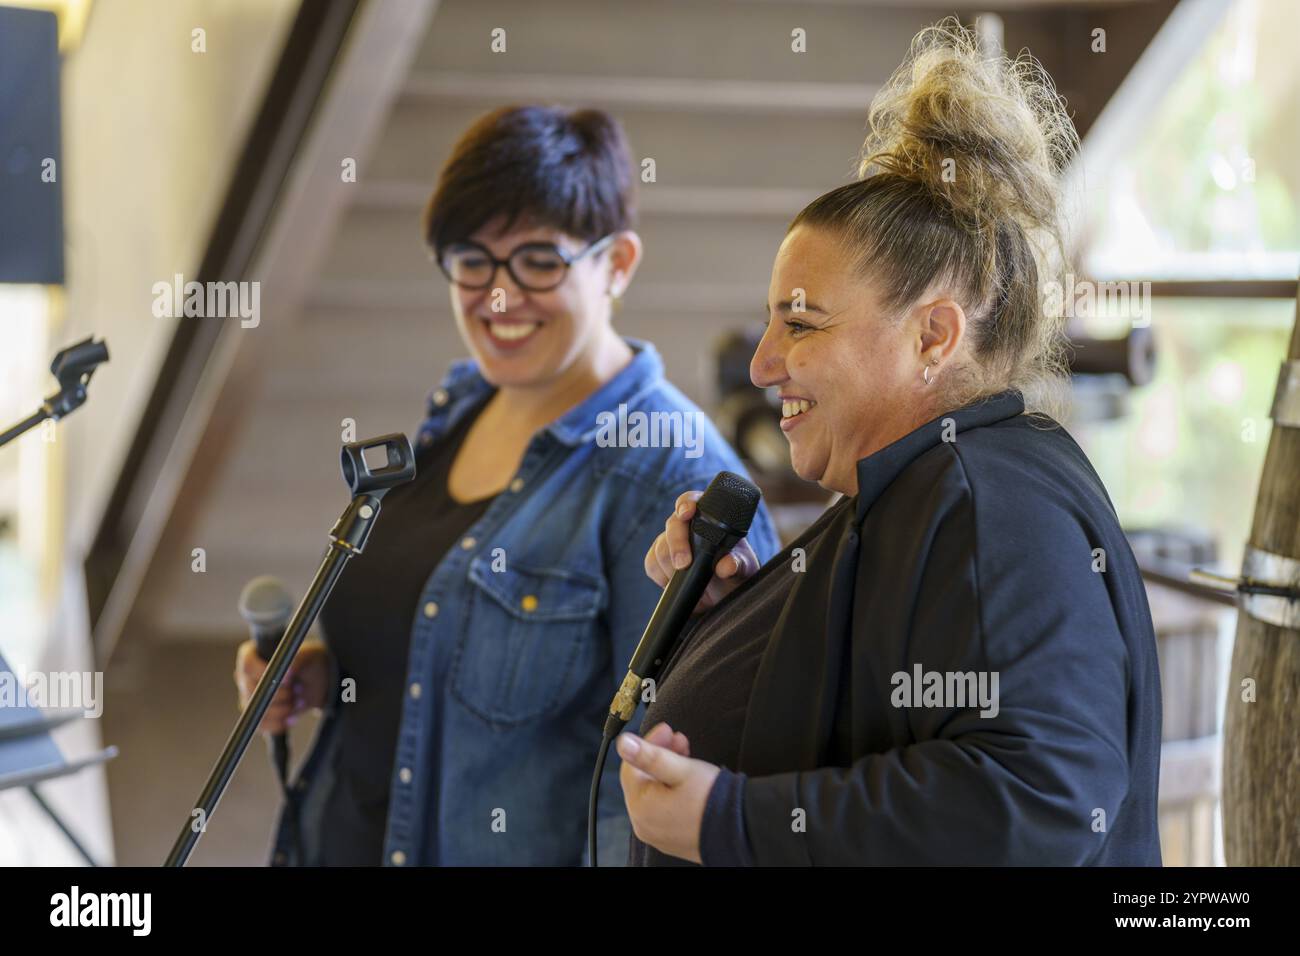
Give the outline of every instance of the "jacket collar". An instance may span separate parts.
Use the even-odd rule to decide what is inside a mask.
[[[970,405],[942,414],[880,450],[860,460],[857,465],[858,488],[856,520],[860,524],[875,501],[903,470],[920,455],[944,441],[953,441],[960,432],[989,425],[1018,416],[1024,412],[1023,396],[1017,390],[1007,390]]]
[[[574,446],[593,440],[599,429],[598,413],[616,409],[619,404],[632,404],[643,394],[661,383],[663,379],[662,359],[652,343],[629,337],[623,339],[635,353],[628,365],[579,404],[546,427],[547,431],[563,444]],[[452,362],[443,380],[427,397],[428,423],[425,430],[439,432],[454,425],[456,420],[493,390],[494,386],[486,380],[473,359],[463,358]]]

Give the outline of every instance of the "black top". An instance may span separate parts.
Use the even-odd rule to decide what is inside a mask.
[[[747,707],[760,660],[794,582],[794,573],[781,573],[793,567],[794,548],[806,549],[825,531],[825,515],[712,609],[700,617],[668,659],[661,674],[655,700],[647,707],[639,733],[643,735],[662,721],[688,737],[691,757],[733,769],[737,767]],[[663,853],[632,836],[629,846],[628,866],[692,866],[696,864]]]
[[[808,546],[804,573],[790,573],[789,562],[768,573],[793,578],[752,680],[735,769],[722,768],[709,795],[700,829],[700,853],[706,865],[1161,865],[1157,809],[1162,707],[1155,639],[1140,571],[1099,478],[1066,430],[1048,420],[1026,416],[1020,395],[1010,391],[935,419],[858,463],[856,498],[828,511],[826,532]],[[740,612],[742,601],[727,599],[718,608]]]
[[[400,722],[410,638],[422,591],[438,562],[490,505],[492,497],[465,504],[454,501],[447,490],[448,471],[462,442],[483,404],[463,417],[443,438],[417,454],[417,478],[388,492],[363,554],[354,560],[341,577],[319,616],[325,642],[336,658],[342,677],[355,679],[355,701],[339,703],[333,786],[326,800],[319,839],[324,866],[381,864],[397,732]]]

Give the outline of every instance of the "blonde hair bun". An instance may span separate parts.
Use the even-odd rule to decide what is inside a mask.
[[[861,179],[884,171],[926,185],[964,225],[980,231],[990,223],[1013,217],[1026,232],[1058,232],[1059,176],[1078,149],[1078,135],[1050,76],[1027,50],[1013,59],[983,50],[976,35],[951,17],[920,32],[914,39],[907,57],[874,99],[868,115],[868,133],[861,152],[858,172]]]

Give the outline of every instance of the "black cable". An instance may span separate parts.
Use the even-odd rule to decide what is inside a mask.
[[[600,784],[610,745],[614,738],[607,732],[603,734],[594,771],[589,798],[588,827],[590,866],[597,867],[597,810]]]
[[[285,814],[289,832],[291,858],[300,866],[305,866],[299,808],[295,788],[291,785],[289,773],[289,756],[287,734],[276,734],[271,739],[271,755],[285,803]]]

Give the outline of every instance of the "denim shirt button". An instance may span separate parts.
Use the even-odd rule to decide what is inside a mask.
[[[421,696],[422,688],[420,684],[417,682],[411,684],[409,690],[410,695],[413,699],[417,699]]]
[[[411,782],[413,774],[410,768],[404,767],[399,770],[399,778],[402,784],[408,784]]]
[[[399,850],[393,852],[390,857],[392,864],[396,866],[403,866],[406,861],[406,854]]]
[[[446,390],[440,388],[435,391],[432,397],[434,404],[440,407],[446,404],[449,397]]]
[[[461,546],[463,550],[470,550],[476,546],[476,539],[471,536],[467,536],[461,540]]]
[[[423,612],[425,617],[430,619],[435,618],[439,610],[438,604],[433,601],[429,601],[424,606]]]
[[[522,478],[516,477],[511,482],[509,486],[510,491],[516,493],[523,489],[525,483]]]

